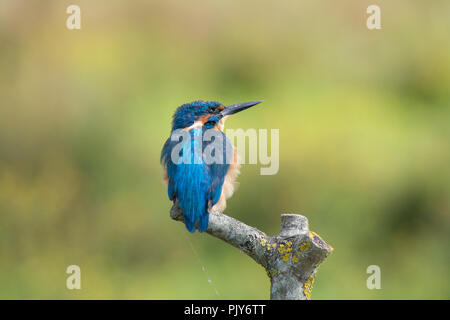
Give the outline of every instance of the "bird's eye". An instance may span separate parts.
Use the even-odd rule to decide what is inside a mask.
[[[218,113],[224,109],[224,106],[220,105],[222,106],[214,107],[208,107],[208,113],[213,113],[217,114]]]

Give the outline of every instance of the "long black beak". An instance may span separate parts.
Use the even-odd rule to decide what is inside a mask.
[[[262,100],[258,101],[253,101],[236,104],[225,106],[224,110],[223,110],[219,113],[223,116],[234,114],[238,112],[242,111],[249,108],[262,102]]]

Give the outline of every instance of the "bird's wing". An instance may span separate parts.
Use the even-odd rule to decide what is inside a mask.
[[[170,136],[166,141],[162,149],[161,154],[161,163],[163,164],[165,172],[164,179],[167,183],[168,187],[168,196],[170,200],[175,200],[174,180],[173,179],[176,168],[176,165],[172,162],[171,157],[172,150],[179,141],[172,141]]]
[[[225,178],[229,169],[230,165],[233,155],[233,149],[230,142],[226,136],[220,131],[223,140],[222,147],[222,161],[215,162],[208,165],[209,173],[211,178],[211,182],[209,190],[209,198],[211,201],[211,206],[215,205],[219,200],[222,192],[222,188],[224,183]],[[207,141],[205,144],[208,145]]]

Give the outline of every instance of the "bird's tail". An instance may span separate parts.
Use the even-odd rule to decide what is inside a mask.
[[[189,170],[189,176],[187,178],[183,187],[178,189],[177,195],[180,205],[184,212],[184,219],[186,227],[190,233],[194,233],[197,225],[199,232],[203,232],[207,230],[209,221],[209,215],[207,203],[208,203],[206,191],[203,185],[203,177],[202,172],[192,172],[195,171],[203,171],[199,164],[191,164]]]

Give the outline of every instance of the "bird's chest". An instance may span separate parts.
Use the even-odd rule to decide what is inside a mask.
[[[233,147],[233,154],[231,162],[224,180],[224,183],[222,193],[224,194],[225,198],[230,198],[233,193],[236,186],[236,179],[240,172],[240,168],[239,157],[235,147]]]

